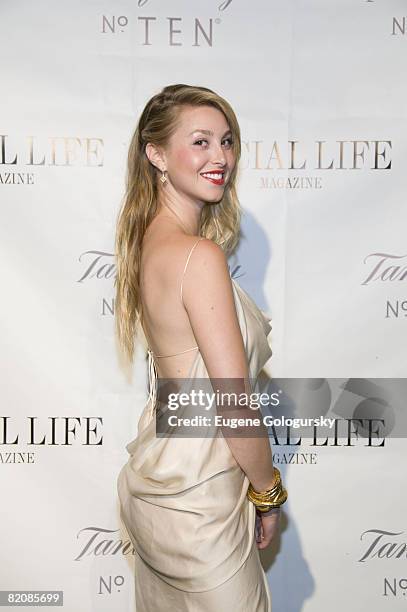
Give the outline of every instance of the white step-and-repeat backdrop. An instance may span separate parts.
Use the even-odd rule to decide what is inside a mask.
[[[85,0],[0,1],[1,88],[0,117],[1,280],[2,409],[0,418],[1,538],[0,590],[58,590],[64,593],[64,609],[70,612],[134,612],[133,556],[128,537],[119,519],[116,478],[128,455],[124,447],[135,435],[138,418],[146,400],[146,354],[140,346],[131,372],[120,365],[114,335],[114,235],[117,212],[123,192],[127,146],[140,113],[149,98],[167,84],[182,82],[212,88],[232,103],[241,125],[243,144],[239,192],[244,213],[241,245],[230,265],[239,266],[239,283],[273,319],[272,357],[264,371],[264,377],[318,377],[317,384],[304,387],[309,399],[323,388],[328,402],[337,399],[350,378],[406,376],[407,254],[406,232],[407,122],[407,8],[404,0],[205,0]],[[283,513],[280,536],[260,555],[271,586],[274,612],[376,612],[404,610],[407,585],[405,432],[393,427],[390,435],[354,435],[348,422],[371,397],[359,379],[348,392],[347,414],[338,415],[338,439],[328,441],[292,437],[273,442],[274,462],[281,470],[290,496]]]

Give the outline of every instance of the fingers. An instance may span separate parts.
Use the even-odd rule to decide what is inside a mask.
[[[275,535],[277,530],[276,529],[272,531],[266,534],[265,534],[263,530],[259,540],[256,540],[258,549],[263,549],[267,547],[271,542]]]
[[[257,515],[256,516],[255,530],[256,542],[260,543],[264,537],[261,518]]]
[[[256,541],[258,549],[264,549],[269,545],[276,534],[278,530],[279,524],[279,514],[274,514],[267,517],[256,516]]]

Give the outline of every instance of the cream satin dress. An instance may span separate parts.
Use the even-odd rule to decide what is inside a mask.
[[[194,438],[156,437],[154,412],[155,400],[156,371],[153,352],[148,348],[150,388],[151,392],[138,423],[138,436],[126,445],[129,457],[119,474],[117,484],[121,516],[135,550],[135,591],[137,612],[271,612],[271,596],[266,576],[261,564],[255,538],[255,507],[246,497],[249,480],[234,458],[223,436]],[[271,330],[270,321],[235,280],[231,278],[237,313],[248,361],[250,376],[254,384],[261,370],[272,354],[267,338]],[[187,379],[209,378],[203,359],[197,346],[192,348],[197,350]],[[184,272],[192,252],[191,248]]]

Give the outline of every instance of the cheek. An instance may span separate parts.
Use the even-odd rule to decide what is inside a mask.
[[[194,170],[198,171],[201,167],[202,163],[201,157],[198,152],[185,148],[187,149],[180,149],[177,153],[175,160],[176,165],[179,170],[185,169],[186,170]]]
[[[230,151],[227,156],[227,162],[230,169],[233,169],[235,165],[236,161],[236,159],[234,153],[231,151]]]

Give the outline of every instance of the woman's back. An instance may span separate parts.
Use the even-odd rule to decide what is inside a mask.
[[[140,278],[141,302],[144,309],[143,329],[157,368],[158,375],[163,378],[186,378],[195,357],[194,352],[199,350],[204,360],[210,378],[238,378],[246,380],[248,376],[248,366],[236,310],[232,283],[225,254],[220,246],[205,237],[191,236],[158,220],[155,226],[151,223],[146,233],[142,248]]]
[[[183,300],[183,281],[188,268],[189,260],[199,242],[206,239],[202,237],[189,235],[160,228],[146,235],[143,244],[141,259],[140,281],[142,309],[142,326],[149,347],[154,357],[157,369],[163,378],[178,378],[186,376],[198,348]]]

